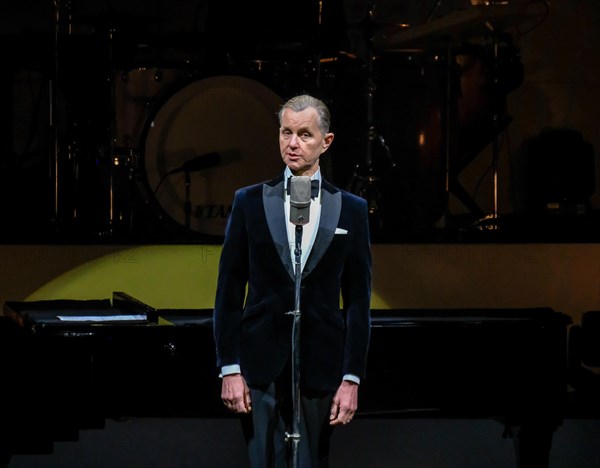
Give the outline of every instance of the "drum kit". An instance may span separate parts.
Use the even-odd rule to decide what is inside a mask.
[[[107,27],[101,44],[100,79],[86,81],[86,92],[93,85],[92,100],[82,103],[68,77],[73,75],[57,53],[56,84],[68,87],[66,102],[69,117],[66,144],[59,140],[54,158],[56,194],[54,219],[77,218],[77,224],[98,238],[149,240],[210,240],[222,238],[236,188],[269,179],[282,170],[277,148],[277,111],[285,99],[297,93],[310,92],[324,99],[332,109],[336,143],[322,167],[326,177],[339,186],[368,199],[374,239],[398,240],[398,234],[419,235],[433,227],[445,213],[451,179],[505,126],[503,100],[510,88],[498,89],[497,64],[510,65],[509,75],[519,71],[518,52],[506,35],[492,44],[466,46],[469,39],[496,24],[501,31],[508,24],[531,18],[530,11],[502,6],[479,8],[414,27],[380,25],[369,19],[365,28],[367,55],[345,51],[330,52],[311,43],[309,50],[293,51],[286,47],[249,57],[226,53],[214,60],[209,52],[139,42],[123,46],[117,29]],[[72,185],[69,196],[61,196],[60,185]],[[57,42],[57,51],[69,50],[68,36],[65,43]],[[520,78],[509,78],[513,90]],[[466,194],[463,199],[468,206],[472,202]]]

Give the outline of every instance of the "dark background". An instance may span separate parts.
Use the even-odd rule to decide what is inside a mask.
[[[433,171],[419,177],[414,136],[424,129],[439,137],[442,126],[425,127],[425,115],[438,115],[443,106],[445,65],[433,34],[415,49],[384,41],[386,31],[397,32],[401,22],[421,27],[438,1],[390,0],[376,2],[376,25],[365,23],[367,3],[349,0],[340,5],[323,1],[324,11],[335,11],[324,33],[309,2],[275,2],[105,1],[71,1],[73,34],[66,38],[64,13],[58,61],[54,54],[55,2],[39,0],[0,2],[0,47],[3,69],[0,75],[0,208],[3,222],[0,238],[4,246],[3,298],[22,300],[65,271],[106,254],[107,246],[73,248],[70,243],[173,242],[204,241],[204,233],[193,233],[165,217],[140,188],[143,171],[129,162],[120,147],[118,156],[126,163],[122,172],[110,166],[115,99],[115,72],[134,70],[153,83],[155,70],[175,71],[195,82],[229,73],[252,77],[284,98],[302,89],[318,93],[332,105],[337,139],[322,168],[338,185],[349,186],[356,164],[365,162],[365,41],[373,27],[384,44],[377,49],[375,121],[401,170],[390,170],[388,155],[377,146],[375,161],[376,196],[385,188],[385,229],[376,236],[380,242],[513,242],[517,245],[374,246],[382,293],[395,307],[521,307],[548,305],[577,317],[585,310],[598,309],[597,245],[521,245],[517,242],[597,242],[598,191],[589,182],[598,180],[597,150],[600,145],[598,67],[599,3],[595,0],[551,0],[549,16],[536,20],[518,21],[510,27],[510,38],[519,49],[524,81],[506,96],[506,111],[513,119],[501,134],[498,170],[499,229],[487,229],[477,224],[481,214],[493,213],[492,145],[488,135],[468,125],[461,128],[464,142],[483,145],[453,161],[470,207],[438,181],[445,169],[441,144],[429,146]],[[421,466],[514,466],[513,440],[503,437],[504,427],[494,421],[365,420],[336,434],[333,459],[340,465],[371,466],[376,451],[381,466]],[[84,463],[100,466],[164,466],[175,459],[179,466],[194,466],[215,452],[226,466],[244,454],[238,427],[227,421],[136,421],[109,422],[105,431],[83,431],[80,443],[56,443],[54,455],[16,456],[10,466],[69,466]],[[553,442],[551,467],[587,467],[597,459],[597,420],[575,415],[559,427]],[[136,278],[122,278],[129,264],[115,254],[110,278],[91,276],[76,294],[93,294],[114,284],[145,299],[152,270],[143,255]],[[182,268],[176,282],[190,285],[181,298],[174,298],[170,280],[150,290],[171,306],[188,297],[211,306],[211,284]],[[486,73],[479,54],[466,55],[473,67],[464,69],[475,108],[485,111],[474,120],[489,125],[488,92]],[[114,176],[121,212],[134,211],[136,226],[109,216],[110,177]],[[52,167],[55,141],[59,142],[61,194],[56,210]],[[437,20],[469,6],[469,2],[444,0],[434,14]],[[49,88],[58,63],[55,127],[49,125]],[[336,60],[324,61],[323,83],[315,83],[315,65],[320,57]],[[64,243],[68,246],[23,246],[19,243]],[[160,104],[162,89],[150,97],[150,105]],[[592,168],[588,146],[579,142],[592,143]]]
[[[374,242],[591,242],[598,240],[596,180],[597,176],[598,114],[593,76],[598,64],[592,49],[600,16],[597,2],[557,0],[550,2],[514,0],[506,6],[530,5],[536,7],[534,16],[514,15],[502,23],[502,36],[489,36],[480,23],[459,21],[452,30],[460,36],[449,53],[442,35],[452,15],[475,7],[468,0],[389,0],[372,2],[344,0],[318,2],[170,1],[57,1],[28,0],[0,5],[0,37],[4,72],[0,76],[0,147],[2,238],[5,242],[154,242],[220,241],[218,236],[181,225],[146,186],[144,137],[152,111],[158,111],[184,85],[228,74],[252,79],[284,100],[299,92],[313,92],[331,105],[336,142],[323,161],[324,174],[335,183],[368,199],[372,212],[372,233]],[[139,84],[146,87],[138,102],[135,134],[123,135],[123,126],[130,123],[117,113],[124,102],[120,91],[126,76],[140,79]],[[395,39],[407,24],[412,31],[427,31],[414,44]],[[279,156],[266,151],[261,166]],[[258,182],[249,174],[243,184]]]

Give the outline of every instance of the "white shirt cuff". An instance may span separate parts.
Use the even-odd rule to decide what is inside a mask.
[[[221,367],[221,372],[220,377],[228,375],[240,373],[241,371],[240,366],[236,364],[229,365]],[[343,375],[343,380],[350,381],[360,385],[360,378],[354,375],[350,374]]]
[[[241,369],[239,365],[238,364],[235,364],[231,365],[227,365],[222,367],[221,370],[221,374],[218,376],[221,377],[233,374],[241,373]]]
[[[357,384],[360,384],[360,378],[357,376],[351,374],[347,374],[343,376],[343,380],[345,380],[353,382]]]

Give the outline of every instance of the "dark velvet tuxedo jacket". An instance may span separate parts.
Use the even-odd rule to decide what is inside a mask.
[[[294,310],[295,273],[288,240],[283,173],[271,181],[243,188],[236,192],[221,254],[213,323],[218,367],[238,363],[248,384],[254,386],[273,382],[291,355],[293,317],[287,313]],[[300,377],[303,388],[331,391],[337,389],[345,373],[364,377],[370,334],[371,257],[366,200],[338,189],[322,179],[320,220],[316,237],[302,274],[300,301]]]

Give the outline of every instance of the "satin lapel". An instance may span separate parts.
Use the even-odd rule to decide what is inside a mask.
[[[284,205],[285,201],[283,195],[284,189],[283,179],[274,185],[263,184],[263,204],[268,225],[275,247],[280,258],[292,279],[295,279],[294,268],[291,258],[287,235],[287,228]]]
[[[323,256],[332,241],[339,222],[341,210],[341,192],[337,191],[333,193],[330,191],[330,187],[324,180],[321,195],[321,210],[319,226],[315,240],[303,271],[302,277],[304,277],[313,270]]]

